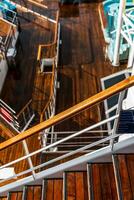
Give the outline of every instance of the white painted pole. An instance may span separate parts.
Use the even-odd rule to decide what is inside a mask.
[[[131,46],[129,51],[129,55],[127,68],[129,68],[133,66],[134,60],[134,44],[132,45]]]
[[[120,0],[119,11],[117,22],[116,38],[115,43],[114,54],[113,61],[112,65],[115,66],[119,66],[119,56],[120,42],[121,31],[122,25],[122,18],[123,12],[125,8],[126,2],[126,0]]]

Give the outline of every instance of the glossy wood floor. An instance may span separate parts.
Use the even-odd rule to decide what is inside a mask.
[[[124,200],[130,200],[134,199],[134,186],[133,188],[134,182],[134,173],[133,169],[134,163],[134,154],[127,154],[129,155],[125,154],[127,155],[118,155],[117,157],[119,170],[120,178],[122,189],[122,193]]]
[[[115,181],[113,165],[112,163],[100,163],[96,164],[91,164],[91,170],[90,185],[92,188],[93,199],[96,200],[100,199],[107,200],[117,200],[117,193]]]
[[[98,3],[86,4],[74,5],[72,14],[67,12],[71,6],[67,6],[60,8],[61,35],[62,43],[60,50],[60,58],[58,78],[60,82],[60,88],[57,93],[57,103],[56,112],[58,113],[75,104],[91,96],[101,90],[100,83],[100,78],[113,73],[118,70],[124,67],[116,68],[112,67],[109,61],[105,61],[104,53],[103,50],[105,47],[104,39],[102,34],[98,11]],[[21,26],[22,30],[20,34],[20,39],[18,55],[16,61],[16,69],[10,69],[2,91],[1,98],[6,101],[9,105],[17,111],[21,109],[26,102],[31,98],[33,90],[36,72],[35,74],[37,48],[39,43],[44,42],[44,38],[49,38],[50,31],[42,28],[26,20],[21,19]],[[58,130],[79,130],[80,128],[93,123],[100,119],[100,114],[98,111],[98,107],[93,107],[90,112],[88,110],[84,112],[79,116],[73,118],[73,120],[65,121],[62,125],[58,126]],[[9,148],[0,152],[1,162],[6,163],[25,154],[22,148],[22,144],[17,145]],[[38,135],[29,139],[29,144],[30,151],[39,148],[40,145],[37,139]],[[19,163],[15,169],[18,173],[23,169],[27,169],[29,164],[25,162],[23,163]],[[38,163],[40,159],[40,154],[35,159],[34,163]],[[52,3],[51,6],[56,5]]]
[[[98,6],[100,4],[94,3],[88,4],[72,5],[60,6],[61,26],[61,36],[62,42],[60,56],[60,65],[59,74],[60,88],[57,93],[57,113],[60,112],[93,95],[100,91],[101,89],[100,79],[105,76],[113,73],[119,70],[124,67],[116,68],[112,67],[109,61],[105,59],[104,53],[105,45],[103,35],[101,29],[101,24],[99,19]],[[93,108],[84,112],[79,116],[65,122],[57,128],[63,130],[78,130],[82,127],[86,127],[88,123],[88,125],[98,121],[100,118],[101,112],[100,107],[97,106]]]
[[[90,199],[88,197],[88,192],[87,177],[87,173],[85,172],[65,172],[65,200],[86,200]]]

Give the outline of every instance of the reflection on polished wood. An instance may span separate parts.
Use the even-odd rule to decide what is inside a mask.
[[[61,21],[61,34],[62,44],[60,48],[60,55],[58,79],[60,82],[60,88],[57,92],[57,103],[56,112],[58,113],[82,101],[85,100],[82,104],[76,106],[56,117],[52,120],[45,122],[33,129],[26,131],[23,135],[19,135],[3,144],[0,147],[2,149],[12,144],[13,141],[16,142],[35,133],[40,130],[59,121],[68,116],[73,114],[81,109],[86,108],[101,100],[109,95],[110,91],[104,92],[102,97],[102,93],[91,98],[92,99],[84,100],[95,94],[101,91],[100,78],[113,73],[124,68],[123,64],[118,68],[113,68],[107,59],[105,61],[104,51],[105,45],[98,13],[98,3],[91,3],[89,4],[80,4],[77,8],[79,11],[76,16],[66,16],[64,19],[64,13],[61,13],[60,23]],[[22,31],[20,34],[19,48],[16,60],[16,69],[10,69],[0,98],[6,101],[14,110],[19,111],[32,96],[34,89],[33,87],[36,75],[36,65],[37,67],[36,59],[38,47],[39,44],[44,43],[44,40],[50,42],[51,34],[51,30],[45,29],[39,26],[22,18],[20,19]],[[72,129],[75,130],[82,127],[90,123],[97,122],[100,118],[100,113],[98,113],[98,107],[94,107],[91,111],[84,111],[84,114],[76,119],[64,122],[62,126],[58,126],[58,129],[63,131]],[[21,143],[0,151],[0,157],[2,162],[7,163],[25,154],[24,153]],[[30,151],[31,151],[40,147],[38,136],[38,134],[27,139],[29,144]],[[15,172],[19,172],[29,167],[27,161],[18,164],[15,168]],[[32,159],[34,164],[38,163],[40,159],[40,154],[39,156]],[[38,88],[44,90],[44,84],[46,81],[39,83],[37,79],[37,86],[42,84],[43,88]],[[126,88],[125,84],[129,85],[129,81],[124,82],[124,86],[119,86]],[[56,3],[50,3],[53,8]],[[66,12],[67,7],[60,12]],[[116,87],[116,90],[121,89]],[[49,76],[48,81],[49,82]]]

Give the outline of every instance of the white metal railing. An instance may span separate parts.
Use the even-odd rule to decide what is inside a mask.
[[[16,6],[16,7],[22,11],[27,13],[31,13],[33,15],[41,18],[50,22],[55,23],[56,23],[56,21],[48,17],[47,17],[44,15],[34,11],[29,8],[22,5],[14,2],[12,0],[11,2],[12,4]]]
[[[17,132],[22,132],[27,129],[30,124],[34,118],[35,116],[35,115],[31,107],[32,101],[31,99],[21,111],[18,115],[17,115],[15,111],[2,100],[0,98],[0,118],[2,118],[7,125],[16,132],[19,133]]]
[[[117,123],[119,119],[119,116],[123,99],[124,98],[125,90],[124,91],[119,93],[120,99],[119,97],[118,107],[115,115],[103,120],[84,129],[77,132],[71,132],[69,136],[66,136],[56,141],[51,144],[40,148],[31,152],[29,152],[29,148],[24,139],[22,142],[23,142],[23,146],[25,150],[25,154],[23,157],[22,155],[10,162],[4,164],[0,166],[0,170],[4,168],[12,167],[13,166],[15,168],[16,174],[11,177],[1,180],[0,183],[5,184],[5,187],[8,187],[9,184],[5,181],[11,180],[14,186],[13,187],[21,186],[23,179],[32,177],[34,181],[35,180],[36,180],[38,176],[41,172],[45,172],[44,166],[45,167],[52,169],[49,165],[57,164],[55,165],[58,166],[57,162],[63,161],[63,158],[66,166],[66,162],[70,159],[73,163],[73,160],[75,156],[80,157],[82,153],[86,154],[87,151],[92,152],[96,150],[94,149],[101,149],[104,147],[110,147],[111,151],[112,152],[114,145],[114,144],[118,142],[117,138],[121,135],[117,134],[116,133],[117,127]],[[83,138],[82,137],[84,133],[89,134],[89,138],[92,134],[90,133],[99,132],[100,128],[102,133],[103,132],[107,133],[108,130],[106,128],[103,130],[103,128],[101,127],[106,127],[107,123],[111,123],[109,122],[113,122],[114,126],[110,136],[108,134],[97,138],[96,136],[96,142],[88,142],[88,144],[85,144],[81,147],[78,145],[76,150],[70,151],[58,157],[48,161],[44,163],[39,163],[33,164],[33,157],[40,156],[44,151],[48,151],[55,148],[58,149],[59,146],[64,144],[65,142],[69,142],[70,140],[79,137]],[[22,171],[18,171],[17,167],[18,163],[25,162],[27,162],[27,160],[29,164],[27,169],[22,169]],[[55,173],[55,169],[53,168],[54,169],[50,172],[53,174]],[[57,132],[52,132],[53,135]],[[20,181],[18,183],[18,180],[22,180]],[[1,193],[1,189],[0,187],[0,191]],[[77,154],[80,153],[79,155]],[[25,177],[20,177],[23,176]]]
[[[32,159],[32,156],[34,156],[44,151],[58,146],[58,145],[75,137],[81,135],[86,132],[90,131],[107,123],[108,122],[112,121],[118,118],[119,116],[120,115],[116,115],[110,118],[99,122],[93,125],[75,133],[56,142],[47,146],[37,150],[24,156],[17,159],[11,162],[5,164],[1,166],[0,165],[0,169],[1,169],[12,166],[13,165],[17,164],[17,163],[27,159],[30,158]],[[46,166],[51,163],[58,161],[64,158],[68,158],[68,157],[76,154],[77,153],[83,152],[83,151],[92,148],[90,147],[94,147],[102,143],[104,143],[111,140],[112,139],[119,137],[119,135],[111,135],[113,136],[104,137],[106,138],[97,141],[91,144],[85,146],[76,150],[72,151],[71,152],[57,158],[42,164],[40,164],[37,166],[32,167],[29,169],[14,175],[13,177],[0,181],[0,183],[2,183],[6,181],[20,176],[25,175],[30,172],[35,173],[35,170],[40,169],[45,166]],[[34,179],[36,179],[36,175],[34,175]]]
[[[51,95],[50,93],[51,96],[49,101],[47,105],[45,111],[44,109],[43,114],[44,118],[41,120],[46,120],[51,118],[55,115],[56,101],[57,84],[57,70],[59,57],[59,53],[60,37],[60,24],[58,24],[58,28],[57,32],[58,31],[57,35],[58,37],[57,39],[56,54],[54,62],[53,83],[52,88],[53,86],[52,91]],[[54,126],[50,127],[41,132],[41,140],[42,146],[46,146],[47,142],[47,136],[50,132],[51,134],[51,144],[57,140],[57,135],[58,134],[54,133]]]
[[[0,16],[0,20],[2,20],[4,24],[5,22],[9,28],[8,27],[8,31],[6,34],[5,32],[6,36],[5,38],[1,37],[1,42],[0,40],[1,46],[1,50],[5,52],[6,50],[7,52],[8,48],[14,48],[15,46],[15,44],[17,40],[18,35],[17,26],[18,25],[17,14],[16,12],[7,8],[2,5],[0,5],[0,8],[5,11],[3,12],[1,11],[3,15],[2,16],[1,18]]]
[[[119,54],[120,44],[121,36],[126,40],[131,49],[134,49],[134,20],[133,16],[134,12],[134,7],[130,6],[132,7],[128,9],[126,7],[127,4],[126,1],[122,0],[120,0],[119,10],[118,14],[117,25],[116,36],[115,47],[114,52],[113,65],[118,66],[119,64]],[[130,57],[129,55],[129,63],[128,67],[132,67],[132,62],[134,58],[134,51],[133,54],[132,53]]]

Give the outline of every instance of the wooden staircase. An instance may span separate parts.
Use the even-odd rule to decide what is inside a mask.
[[[29,185],[23,186],[22,191],[10,191],[7,196],[0,197],[0,200],[89,200],[119,200],[134,200],[134,187],[133,189],[134,181],[134,173],[133,169],[134,165],[134,154],[117,154],[113,156],[114,162],[91,163],[87,163],[87,171],[65,171],[62,177],[58,178],[44,179],[41,184],[37,185]]]

